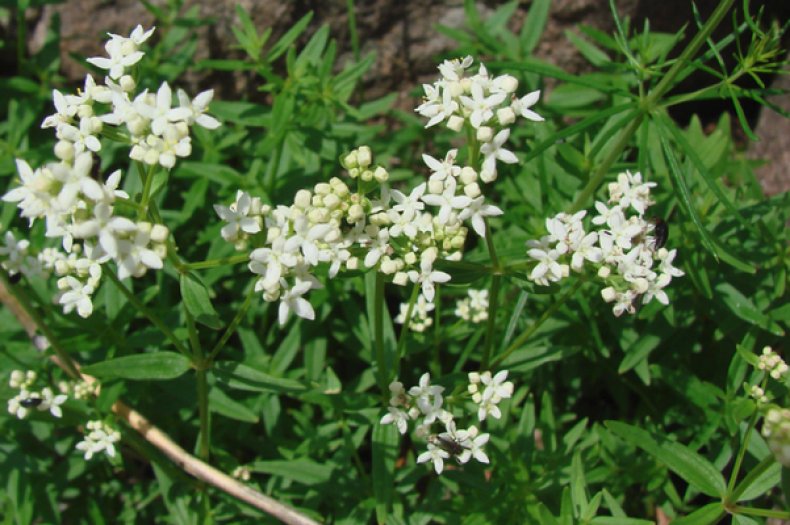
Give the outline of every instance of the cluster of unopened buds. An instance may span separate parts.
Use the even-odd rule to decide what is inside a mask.
[[[115,444],[121,439],[120,433],[108,424],[100,420],[93,420],[86,423],[86,432],[82,441],[77,443],[76,448],[84,453],[84,459],[89,460],[95,455],[103,452],[112,459],[116,454]]]
[[[84,400],[89,399],[98,395],[100,390],[100,383],[95,380],[89,381],[80,380],[76,381],[62,381],[58,384],[58,388],[62,394],[64,394],[79,400]]]
[[[759,357],[758,365],[758,369],[767,372],[774,380],[781,380],[788,372],[788,366],[782,358],[769,346],[765,346],[762,351],[762,353]]]
[[[387,414],[382,417],[381,424],[395,424],[400,434],[405,434],[408,430],[411,420],[416,424],[415,435],[427,441],[427,450],[418,456],[417,462],[421,463],[431,461],[437,474],[441,473],[444,467],[444,460],[453,457],[461,464],[466,463],[473,458],[486,464],[490,461],[483,448],[490,438],[489,434],[483,433],[473,424],[466,429],[457,429],[455,414],[444,408],[443,386],[431,385],[429,372],[421,376],[418,385],[406,390],[401,382],[396,381],[390,384],[389,388],[391,395]],[[468,389],[477,408],[478,419],[483,422],[489,414],[495,418],[501,418],[501,411],[496,405],[504,399],[511,398],[513,391],[513,384],[506,380],[508,371],[501,371],[492,377],[491,372],[469,373],[470,382]],[[444,430],[437,433],[432,431],[433,425],[442,425]]]
[[[139,48],[154,32],[138,26],[128,37],[111,34],[105,47],[109,56],[88,59],[90,63],[109,72],[103,84],[97,84],[91,75],[87,75],[83,87],[74,94],[52,93],[56,112],[45,119],[41,127],[54,129],[57,139],[53,154],[60,160],[34,170],[22,158],[16,161],[21,184],[3,195],[3,201],[16,203],[31,225],[38,219],[46,221],[46,237],[61,239],[63,252],[50,248],[39,253],[39,263],[59,276],[57,301],[67,314],[75,309],[82,318],[90,316],[93,310],[92,297],[102,277],[101,265],[115,261],[119,278],[142,277],[149,269],[162,269],[169,232],[166,226],[118,214],[116,208],[121,206],[136,212],[142,204],[132,202],[127,194],[120,190],[121,171],[117,170],[104,179],[100,173],[98,155],[102,150],[102,138],[120,139],[131,145],[130,158],[150,166],[173,167],[177,157],[187,157],[191,151],[189,127],[196,124],[212,130],[220,123],[204,113],[214,93],[208,91],[201,93],[192,102],[183,91],[178,91],[179,107],[172,107],[172,91],[164,82],[155,94],[146,90],[134,96],[136,82],[130,71],[145,55]],[[10,272],[25,271],[20,262],[31,264],[25,256],[26,240],[13,245],[6,234],[6,247],[0,251],[4,267]],[[150,179],[153,173],[143,174],[140,167],[140,176]],[[115,128],[111,134],[107,126]]]
[[[581,273],[586,263],[597,269],[597,275],[606,285],[600,293],[605,301],[614,304],[613,312],[617,317],[626,312],[634,314],[639,303],[647,304],[654,298],[666,305],[669,299],[664,289],[674,278],[685,274],[672,264],[677,252],[663,248],[668,229],[663,222],[655,222],[643,218],[652,202],[649,191],[656,183],[643,181],[640,173],[620,173],[617,182],[609,184],[609,205],[599,201],[594,205],[598,213],[592,220],[592,224],[599,227],[597,231],[586,232],[582,222],[587,212],[582,211],[572,215],[562,213],[546,220],[547,235],[538,240],[528,241],[528,255],[537,262],[528,277],[544,287],[568,277],[570,270]]]
[[[15,369],[11,374],[9,382],[11,388],[18,389],[19,393],[8,401],[8,412],[20,419],[24,419],[31,411],[49,412],[52,416],[58,418],[62,417],[61,405],[68,399],[66,395],[62,394],[55,395],[50,387],[45,387],[38,391],[32,388],[36,381],[38,375],[32,370],[24,372]]]

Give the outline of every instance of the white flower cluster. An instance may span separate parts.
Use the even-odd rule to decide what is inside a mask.
[[[114,457],[116,453],[115,443],[119,441],[121,437],[119,432],[101,420],[88,421],[86,425],[87,432],[84,436],[83,440],[77,443],[76,448],[84,453],[84,459],[89,460],[98,453],[105,452],[107,456]]]
[[[520,98],[515,95],[519,81],[511,75],[490,76],[485,66],[481,63],[476,74],[470,75],[468,71],[474,61],[470,55],[462,59],[444,61],[439,67],[441,78],[432,84],[423,84],[424,100],[416,109],[419,114],[429,119],[426,128],[445,122],[447,127],[458,132],[468,123],[473,131],[476,139],[481,145],[483,160],[479,175],[484,184],[492,182],[497,178],[496,162],[517,163],[517,158],[513,153],[503,147],[510,134],[509,126],[518,116],[537,122],[545,120],[530,108],[539,100],[540,91],[534,91]]]
[[[765,415],[762,430],[762,434],[766,439],[770,448],[778,462],[784,466],[790,468],[790,409],[775,407],[770,407]]]
[[[33,256],[28,253],[30,241],[24,239],[17,241],[14,235],[11,231],[6,231],[1,243],[0,244],[0,265],[11,277],[20,273],[28,277],[42,274],[42,269],[38,258]]]
[[[491,372],[487,371],[480,373],[475,372],[469,373],[469,382],[468,390],[472,395],[472,399],[478,406],[478,417],[480,421],[484,421],[489,414],[497,419],[501,419],[501,411],[497,405],[504,399],[510,398],[513,392],[514,386],[512,382],[506,381],[508,374],[508,370],[503,370],[492,376]]]
[[[94,58],[87,60],[98,67],[109,70],[104,85],[97,85],[90,74],[86,77],[83,89],[72,95],[65,95],[54,89],[53,96],[56,112],[44,120],[42,128],[54,128],[58,141],[53,151],[60,161],[34,170],[22,159],[16,161],[21,184],[4,195],[2,200],[16,203],[31,225],[38,217],[46,220],[46,237],[61,238],[65,254],[44,250],[42,264],[59,275],[57,300],[67,314],[74,309],[82,317],[89,317],[93,311],[92,296],[101,281],[101,264],[112,260],[117,264],[119,278],[140,277],[149,269],[161,269],[166,251],[165,242],[170,233],[165,226],[116,215],[115,208],[118,201],[136,208],[125,192],[120,191],[121,171],[116,171],[103,180],[99,174],[99,163],[93,156],[103,148],[99,137],[125,135],[124,141],[132,144],[130,157],[150,165],[158,164],[166,168],[174,167],[176,157],[186,157],[191,151],[189,126],[197,124],[212,130],[220,124],[204,112],[213,95],[211,91],[203,92],[192,102],[184,92],[178,92],[180,106],[172,109],[172,92],[165,82],[155,94],[145,91],[131,98],[137,82],[126,71],[145,55],[138,47],[153,34],[138,25],[128,38],[113,34],[105,46],[110,58]],[[108,135],[104,125],[117,126],[117,130]]]
[[[78,400],[88,399],[99,395],[100,388],[100,384],[98,381],[94,380],[90,382],[83,380],[77,381],[62,381],[57,385],[61,393],[68,395]]]
[[[420,295],[413,306],[408,328],[416,332],[423,332],[433,324],[433,320],[429,313],[434,310],[435,305],[427,301],[423,295]],[[405,324],[408,311],[409,302],[401,303],[399,315],[395,317],[394,322],[400,324]]]
[[[782,358],[768,346],[764,346],[762,353],[759,358],[757,369],[767,372],[774,380],[782,380],[788,371],[788,366]]]
[[[473,458],[483,463],[488,463],[489,459],[482,447],[489,441],[489,434],[481,433],[474,424],[466,429],[457,429],[454,415],[444,408],[443,387],[430,384],[430,374],[426,373],[421,376],[418,385],[406,390],[401,382],[392,382],[389,387],[391,395],[387,414],[382,417],[381,424],[395,424],[399,432],[403,434],[407,433],[410,420],[416,422],[415,435],[427,439],[427,450],[419,455],[417,459],[418,463],[431,461],[437,474],[441,473],[444,467],[444,460],[453,457],[462,464]],[[473,400],[479,405],[478,416],[482,422],[489,413],[498,418],[501,414],[496,405],[499,401],[512,395],[513,384],[505,381],[508,371],[501,371],[492,379],[490,372],[469,374],[470,380],[469,390],[473,395]],[[437,433],[431,432],[434,424],[442,424],[445,431]],[[483,391],[479,391],[478,386],[481,382],[485,387]]]
[[[769,398],[766,393],[764,389],[757,385],[747,385],[747,394],[759,404],[764,404],[769,402]]]
[[[33,409],[43,412],[48,412],[54,417],[58,418],[62,417],[62,411],[60,407],[67,399],[66,394],[54,395],[51,388],[45,387],[39,391],[36,391],[31,388],[34,384],[37,378],[36,372],[30,370],[23,372],[19,370],[14,370],[11,374],[9,382],[11,388],[18,389],[19,393],[8,401],[8,412],[20,419],[24,419]]]
[[[610,206],[600,201],[594,204],[598,213],[591,222],[600,228],[596,231],[586,232],[582,223],[586,210],[572,215],[561,213],[545,221],[548,234],[539,240],[528,241],[528,255],[538,262],[528,277],[533,281],[545,286],[567,277],[571,269],[581,273],[586,261],[596,266],[598,275],[607,285],[601,292],[605,302],[614,303],[613,312],[617,317],[626,312],[633,314],[640,298],[645,305],[655,298],[665,306],[670,301],[664,289],[673,278],[685,275],[681,270],[672,266],[677,250],[669,251],[662,247],[667,235],[658,235],[655,223],[645,219],[644,214],[651,204],[650,189],[655,183],[643,182],[641,174],[626,172],[618,175],[617,182],[609,184]],[[637,215],[626,216],[633,210]]]
[[[269,207],[241,191],[231,206],[217,206],[216,211],[227,224],[223,228],[223,238],[241,247],[261,230],[261,218],[265,235],[260,236],[263,245],[251,251],[249,269],[258,276],[255,290],[263,292],[264,301],[280,301],[279,320],[283,325],[292,311],[302,318],[314,318],[313,308],[303,296],[310,290],[322,286],[314,274],[316,266],[327,263],[329,277],[333,278],[341,269],[354,270],[364,266],[388,275],[396,285],[419,283],[426,304],[433,301],[436,284],[447,282],[451,276],[434,268],[437,259],[459,260],[468,231],[461,221],[468,219],[474,224],[484,216],[502,212],[495,207],[483,205],[481,196],[474,200],[467,196],[455,196],[456,178],[466,173],[470,181],[476,176],[473,169],[453,166],[455,152],[451,152],[443,163],[439,163],[429,182],[420,184],[407,195],[384,185],[389,176],[387,169],[373,164],[371,149],[363,146],[345,156],[341,161],[350,178],[356,181],[357,191],[353,193],[344,181],[336,177],[325,183],[316,184],[312,191],[304,189],[297,192],[292,205]],[[426,205],[439,207],[435,214],[426,210]],[[440,193],[424,193],[432,186]]]
[[[467,292],[468,296],[456,302],[455,315],[461,319],[477,324],[488,320],[488,290],[484,289],[478,290],[470,288]]]

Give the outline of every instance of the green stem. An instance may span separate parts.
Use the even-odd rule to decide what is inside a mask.
[[[581,278],[545,311],[539,319],[532,325],[518,336],[504,352],[494,360],[491,366],[492,369],[496,369],[508,356],[526,342],[542,325],[546,321],[579,289],[585,280]]]
[[[739,514],[753,515],[755,516],[776,518],[785,520],[790,519],[790,512],[786,511],[773,510],[739,506],[735,506],[731,508],[732,513]]]
[[[489,292],[488,314],[486,332],[483,355],[481,361],[481,370],[488,370],[494,343],[493,345],[497,306],[501,285],[502,276],[496,273],[492,278],[491,285]]]
[[[384,354],[383,327],[384,287],[384,276],[381,272],[376,272],[376,278],[374,298],[374,328],[375,350],[379,380],[379,385],[384,395],[388,396],[387,373],[385,369]]]
[[[721,0],[709,19],[682,52],[673,65],[654,89],[650,91],[645,102],[645,106],[649,112],[665,93],[670,90],[675,79],[680,72],[689,62],[699,49],[707,40],[729,12],[734,0]]]
[[[402,328],[398,338],[396,356],[399,361],[403,356],[402,354],[413,313],[413,310],[419,295],[420,287],[420,283],[414,283],[410,297],[406,314]]]
[[[198,449],[198,456],[205,461],[209,459],[210,443],[210,419],[208,393],[207,370],[200,367],[196,372],[197,390],[200,424],[200,429]]]
[[[486,332],[483,355],[481,361],[481,370],[487,370],[489,365],[493,348],[494,332],[496,325],[496,315],[498,304],[498,298],[501,286],[502,275],[501,274],[502,270],[493,241],[491,230],[487,219],[485,222],[486,243],[494,271],[489,292],[488,314]]]
[[[210,441],[210,423],[207,372],[209,365],[208,360],[205,358],[193,317],[185,306],[184,308],[185,316],[188,328],[189,337],[193,352],[193,365],[196,369],[197,396],[200,425],[198,447],[198,456],[205,461],[209,459]]]
[[[588,200],[598,188],[612,165],[622,153],[641,124],[644,117],[644,113],[639,113],[620,133],[614,145],[609,151],[607,155],[598,166],[594,173],[571,206],[570,212],[574,213],[586,206]]]
[[[360,52],[358,35],[356,23],[355,3],[354,0],[347,0],[347,5],[348,21],[350,41],[355,63],[360,61]]]
[[[749,486],[772,465],[776,462],[776,461],[772,454],[768,454],[757,466],[752,469],[738,486],[731,492],[728,491],[729,495],[726,497],[726,501],[737,502],[738,499]]]
[[[24,72],[25,61],[26,37],[25,9],[23,9],[18,7],[16,11],[17,41],[16,49],[17,59],[17,71],[21,76]]]
[[[728,484],[727,493],[733,495],[738,475],[747,450],[751,435],[751,431],[755,426],[760,413],[756,408],[754,413],[753,413],[748,425],[735,462]],[[761,387],[765,389],[768,377],[765,373]]]
[[[256,292],[254,286],[252,286],[247,294],[244,302],[219,340],[209,353],[207,360],[208,362],[212,362],[225,345],[229,339],[236,331],[243,318],[247,311]]]
[[[140,204],[140,208],[138,210],[138,221],[144,219],[147,213],[150,199],[153,179],[154,166],[152,165],[147,168],[145,173],[144,182]]]
[[[188,270],[194,270],[207,269],[230,265],[241,264],[250,260],[249,255],[245,254],[246,255],[237,255],[201,261],[193,263],[185,263],[184,268]]]
[[[133,306],[156,326],[174,346],[180,353],[190,358],[192,357],[189,352],[176,337],[174,333],[164,324],[164,322],[149,309],[126,287],[118,277],[113,270],[105,266],[103,274],[108,276],[109,278]]]
[[[60,343],[57,337],[34,307],[26,291],[20,286],[10,284],[8,272],[0,266],[0,279],[6,290],[17,299],[19,303],[36,325],[37,329],[42,333],[49,343],[50,347],[62,363],[67,374],[74,379],[80,379],[81,375],[73,361],[67,352]]]

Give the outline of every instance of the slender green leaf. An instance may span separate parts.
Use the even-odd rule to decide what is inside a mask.
[[[177,378],[190,369],[190,361],[184,356],[176,352],[157,352],[120,357],[89,365],[83,367],[83,372],[101,379],[110,379],[117,378],[135,380],[165,380]]]
[[[391,509],[394,489],[394,470],[398,449],[398,432],[394,425],[383,425],[377,422],[373,428],[372,447],[372,462],[373,490],[376,502],[376,517],[378,523],[385,523]]]
[[[260,472],[289,479],[308,486],[323,484],[329,482],[332,477],[334,466],[304,458],[290,460],[279,460],[257,461],[250,464],[250,469],[255,472]]]
[[[784,331],[780,326],[758,310],[754,304],[738,290],[729,283],[724,282],[716,285],[715,289],[718,295],[727,306],[736,316],[745,321],[769,331],[775,335],[780,336],[784,336]]]
[[[552,0],[534,0],[531,4],[528,14],[521,29],[519,38],[521,43],[521,52],[523,56],[527,56],[533,52],[539,42],[544,30]]]
[[[222,324],[218,316],[211,303],[207,287],[198,278],[192,274],[187,273],[180,276],[180,289],[184,304],[196,321],[209,327],[214,329],[218,329],[222,328]]]
[[[709,496],[722,497],[726,490],[726,483],[719,470],[707,460],[687,447],[676,442],[669,441],[657,442],[651,434],[644,430],[618,421],[607,421],[606,426],[613,432],[633,445],[649,453],[686,481]]]
[[[672,525],[711,525],[717,523],[727,513],[720,502],[714,502],[700,508],[688,515],[672,521]]]
[[[213,370],[218,380],[231,388],[252,391],[282,393],[293,393],[305,391],[306,386],[295,380],[285,378],[275,377],[243,364],[227,361],[215,363]]]
[[[220,388],[215,387],[210,390],[209,394],[210,410],[218,414],[228,418],[249,423],[257,423],[259,419],[257,415],[251,410],[242,404],[226,395]]]

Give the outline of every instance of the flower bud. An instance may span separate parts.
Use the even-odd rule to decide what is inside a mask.
[[[394,261],[387,257],[383,257],[381,263],[380,268],[382,273],[390,275],[390,274],[394,274],[397,270],[397,266]]]
[[[597,273],[600,278],[604,279],[608,278],[611,274],[611,269],[607,266],[601,266],[598,271],[598,273]]]
[[[323,205],[327,208],[331,210],[337,208],[340,204],[340,198],[334,194],[330,193],[325,195],[323,199]]]
[[[513,123],[515,120],[516,115],[512,108],[506,107],[507,108],[502,108],[497,111],[496,115],[499,122],[502,126],[507,126]]]
[[[119,81],[119,85],[124,92],[129,93],[135,90],[136,86],[136,83],[134,79],[131,75],[123,75]]]
[[[350,257],[346,262],[346,268],[349,270],[357,270],[359,267],[359,259],[356,257]]]
[[[439,195],[443,193],[444,189],[444,181],[432,179],[428,181],[428,192],[431,194],[435,194]]]
[[[465,195],[473,199],[479,196],[481,192],[479,185],[475,182],[475,183],[468,184],[464,186],[464,191]]]
[[[408,282],[408,274],[404,272],[400,271],[394,275],[393,280],[393,284],[400,286],[405,286]]]
[[[345,156],[341,161],[341,165],[348,170],[359,167],[358,159],[358,155],[356,149]]]
[[[169,231],[167,227],[161,224],[157,224],[152,227],[150,235],[151,240],[157,243],[164,243],[169,235]]]
[[[370,170],[365,170],[360,173],[360,178],[362,181],[369,182],[373,180],[373,172]]]
[[[602,288],[601,293],[602,297],[605,302],[612,302],[616,300],[617,294],[616,290],[612,287],[607,287],[603,289]]]
[[[55,155],[60,159],[67,162],[71,161],[74,157],[74,148],[72,143],[65,140],[61,140],[56,143],[54,150]]]
[[[458,132],[463,128],[464,123],[464,119],[457,115],[452,115],[448,120],[446,126],[453,131]]]
[[[360,146],[357,151],[357,156],[358,166],[362,168],[366,168],[371,165],[372,161],[372,154],[371,149],[367,146]]]
[[[510,75],[505,74],[497,77],[494,81],[501,89],[507,93],[513,93],[517,90],[518,86],[518,80],[514,77]]]
[[[310,207],[311,199],[311,195],[310,191],[305,189],[300,189],[296,194],[294,198],[294,206],[303,210],[305,210]]]
[[[351,224],[360,220],[364,217],[364,211],[363,207],[359,204],[353,204],[348,211],[348,220]]]
[[[481,142],[490,142],[493,138],[493,131],[491,127],[485,126],[481,126],[477,131],[477,140]]]
[[[404,260],[407,265],[414,265],[417,261],[417,255],[413,252],[407,252],[404,256]]]
[[[380,183],[387,182],[389,175],[386,169],[380,166],[377,166],[373,173],[374,179]]]
[[[461,169],[459,177],[460,182],[465,185],[471,184],[477,181],[477,173],[472,167],[466,166]]]

